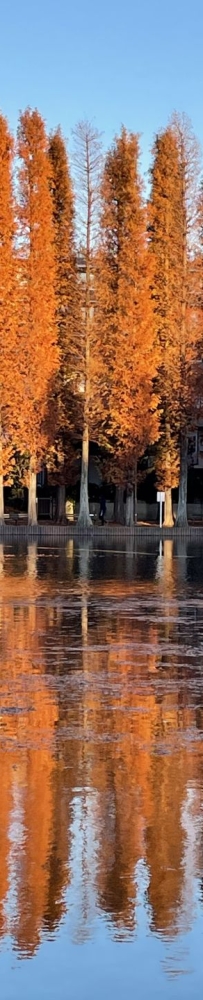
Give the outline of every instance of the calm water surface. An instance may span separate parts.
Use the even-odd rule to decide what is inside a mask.
[[[70,539],[64,548],[31,544],[26,548],[0,547],[0,976],[2,1000],[105,1000],[140,1000],[200,998],[202,983],[203,895],[203,548],[171,541],[134,544],[131,539],[102,547],[100,543],[78,545]]]

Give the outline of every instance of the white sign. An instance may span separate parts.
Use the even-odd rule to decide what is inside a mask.
[[[165,492],[161,491],[158,491],[157,494],[157,501],[160,505],[159,512],[159,524],[161,528],[162,526],[162,508],[163,504],[165,501]]]

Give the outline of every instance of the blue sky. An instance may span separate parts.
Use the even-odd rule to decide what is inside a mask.
[[[151,143],[155,131],[167,122],[169,115],[174,109],[187,112],[192,120],[195,131],[203,145],[203,0],[149,0],[63,0],[1,0],[0,37],[0,108],[7,116],[13,129],[15,129],[19,110],[28,105],[38,107],[50,128],[60,123],[67,139],[77,119],[88,117],[104,132],[105,147],[123,122],[131,130],[142,132],[143,171],[147,170]]]

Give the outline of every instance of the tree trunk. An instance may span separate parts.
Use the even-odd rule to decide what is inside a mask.
[[[79,510],[78,525],[85,530],[92,529],[92,523],[89,512],[88,483],[89,450],[89,438],[88,427],[87,422],[84,427],[82,446],[81,472],[80,491],[80,505]]]
[[[86,144],[86,169],[87,191],[87,211],[86,234],[86,268],[85,315],[85,387],[84,410],[84,418],[82,448],[79,515],[78,520],[79,526],[84,530],[92,530],[92,525],[89,510],[88,483],[89,453],[89,414],[90,392],[90,345],[91,323],[91,269],[90,264],[91,252],[90,247],[91,239],[91,222],[92,202],[90,164],[88,141]]]
[[[185,428],[181,433],[180,450],[180,472],[179,493],[177,514],[176,523],[177,527],[187,527],[187,433]]]
[[[165,493],[164,516],[164,526],[168,527],[172,527],[174,523],[173,517],[172,504],[172,489],[171,485],[172,477],[172,470],[171,447],[171,433],[170,420],[167,412],[166,411],[165,420],[166,449],[166,464],[165,473],[166,477],[165,481],[167,485],[165,487]]]
[[[165,488],[165,494],[164,515],[164,527],[172,527],[174,524],[172,506],[172,490],[171,488],[167,488],[166,490]]]
[[[60,484],[57,489],[57,502],[56,515],[55,519],[57,523],[61,524],[65,524],[67,523],[66,514],[66,489],[65,485]]]
[[[31,458],[30,465],[29,485],[28,498],[28,523],[31,527],[37,525],[37,512],[36,495],[37,479],[36,470],[36,466],[34,458]]]
[[[114,507],[114,520],[118,523],[124,524],[125,517],[124,510],[123,492],[123,487],[121,486],[116,486],[115,490]]]
[[[130,527],[134,525],[134,497],[133,490],[128,494],[127,492],[126,501],[125,520],[126,526]]]

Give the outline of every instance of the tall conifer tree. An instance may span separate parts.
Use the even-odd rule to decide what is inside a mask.
[[[58,356],[56,312],[56,276],[52,203],[50,187],[50,164],[48,156],[48,144],[44,122],[37,110],[32,111],[28,108],[20,117],[18,129],[19,183],[19,242],[20,288],[21,301],[20,328],[21,345],[20,360],[22,379],[24,387],[24,404],[21,415],[20,432],[21,448],[25,447],[29,453],[29,490],[28,519],[30,524],[35,524],[37,519],[36,508],[36,475],[48,443],[48,429],[51,419],[51,403],[54,379],[58,365]]]
[[[12,451],[14,440],[19,401],[18,393],[19,387],[19,357],[17,345],[18,311],[17,278],[15,250],[15,211],[12,174],[13,166],[14,144],[6,119],[0,114],[0,353],[1,357],[0,370],[0,525],[4,521],[4,504],[3,481],[12,469]]]
[[[157,369],[157,350],[155,344],[154,321],[150,287],[152,278],[150,257],[148,253],[146,233],[146,219],[139,168],[139,143],[137,135],[129,134],[123,127],[121,133],[115,140],[106,158],[102,183],[101,246],[98,256],[98,277],[96,298],[98,302],[97,320],[104,367],[103,385],[102,389],[103,419],[107,435],[115,452],[117,471],[126,487],[127,498],[126,507],[126,524],[133,524],[133,494],[136,487],[137,469],[137,460],[148,444],[156,438],[158,432],[157,403],[153,389],[153,382]]]
[[[60,366],[56,381],[56,421],[55,444],[52,450],[53,464],[57,475],[58,489],[57,518],[59,522],[65,521],[65,503],[66,483],[69,479],[74,459],[74,453],[71,440],[74,430],[78,374],[77,341],[79,337],[79,284],[77,274],[77,266],[75,240],[74,214],[74,200],[72,184],[66,147],[60,128],[50,135],[49,144],[49,155],[51,167],[51,186],[53,205],[54,233],[56,269],[56,295],[58,338],[60,347]]]
[[[175,411],[177,407],[176,392],[176,370],[179,353],[180,311],[180,236],[179,219],[181,199],[181,190],[178,149],[176,138],[170,126],[155,137],[151,175],[151,194],[149,210],[149,225],[150,245],[153,256],[153,295],[156,335],[160,353],[160,360],[157,377],[161,411],[161,433],[157,453],[157,483],[165,492],[165,524],[169,526],[173,524],[172,503],[172,487],[177,485],[179,469],[178,430]]]
[[[151,176],[152,182],[150,212],[150,240],[154,263],[154,284],[153,289],[156,329],[160,352],[160,363],[158,375],[158,384],[161,401],[161,435],[158,452],[158,474],[160,482],[166,493],[165,522],[168,526],[173,523],[172,513],[171,488],[179,482],[179,497],[177,517],[177,524],[183,525],[187,523],[187,436],[195,405],[195,382],[197,342],[197,318],[194,303],[193,261],[195,249],[197,222],[198,147],[187,118],[175,115],[166,130],[157,135],[154,145]]]

